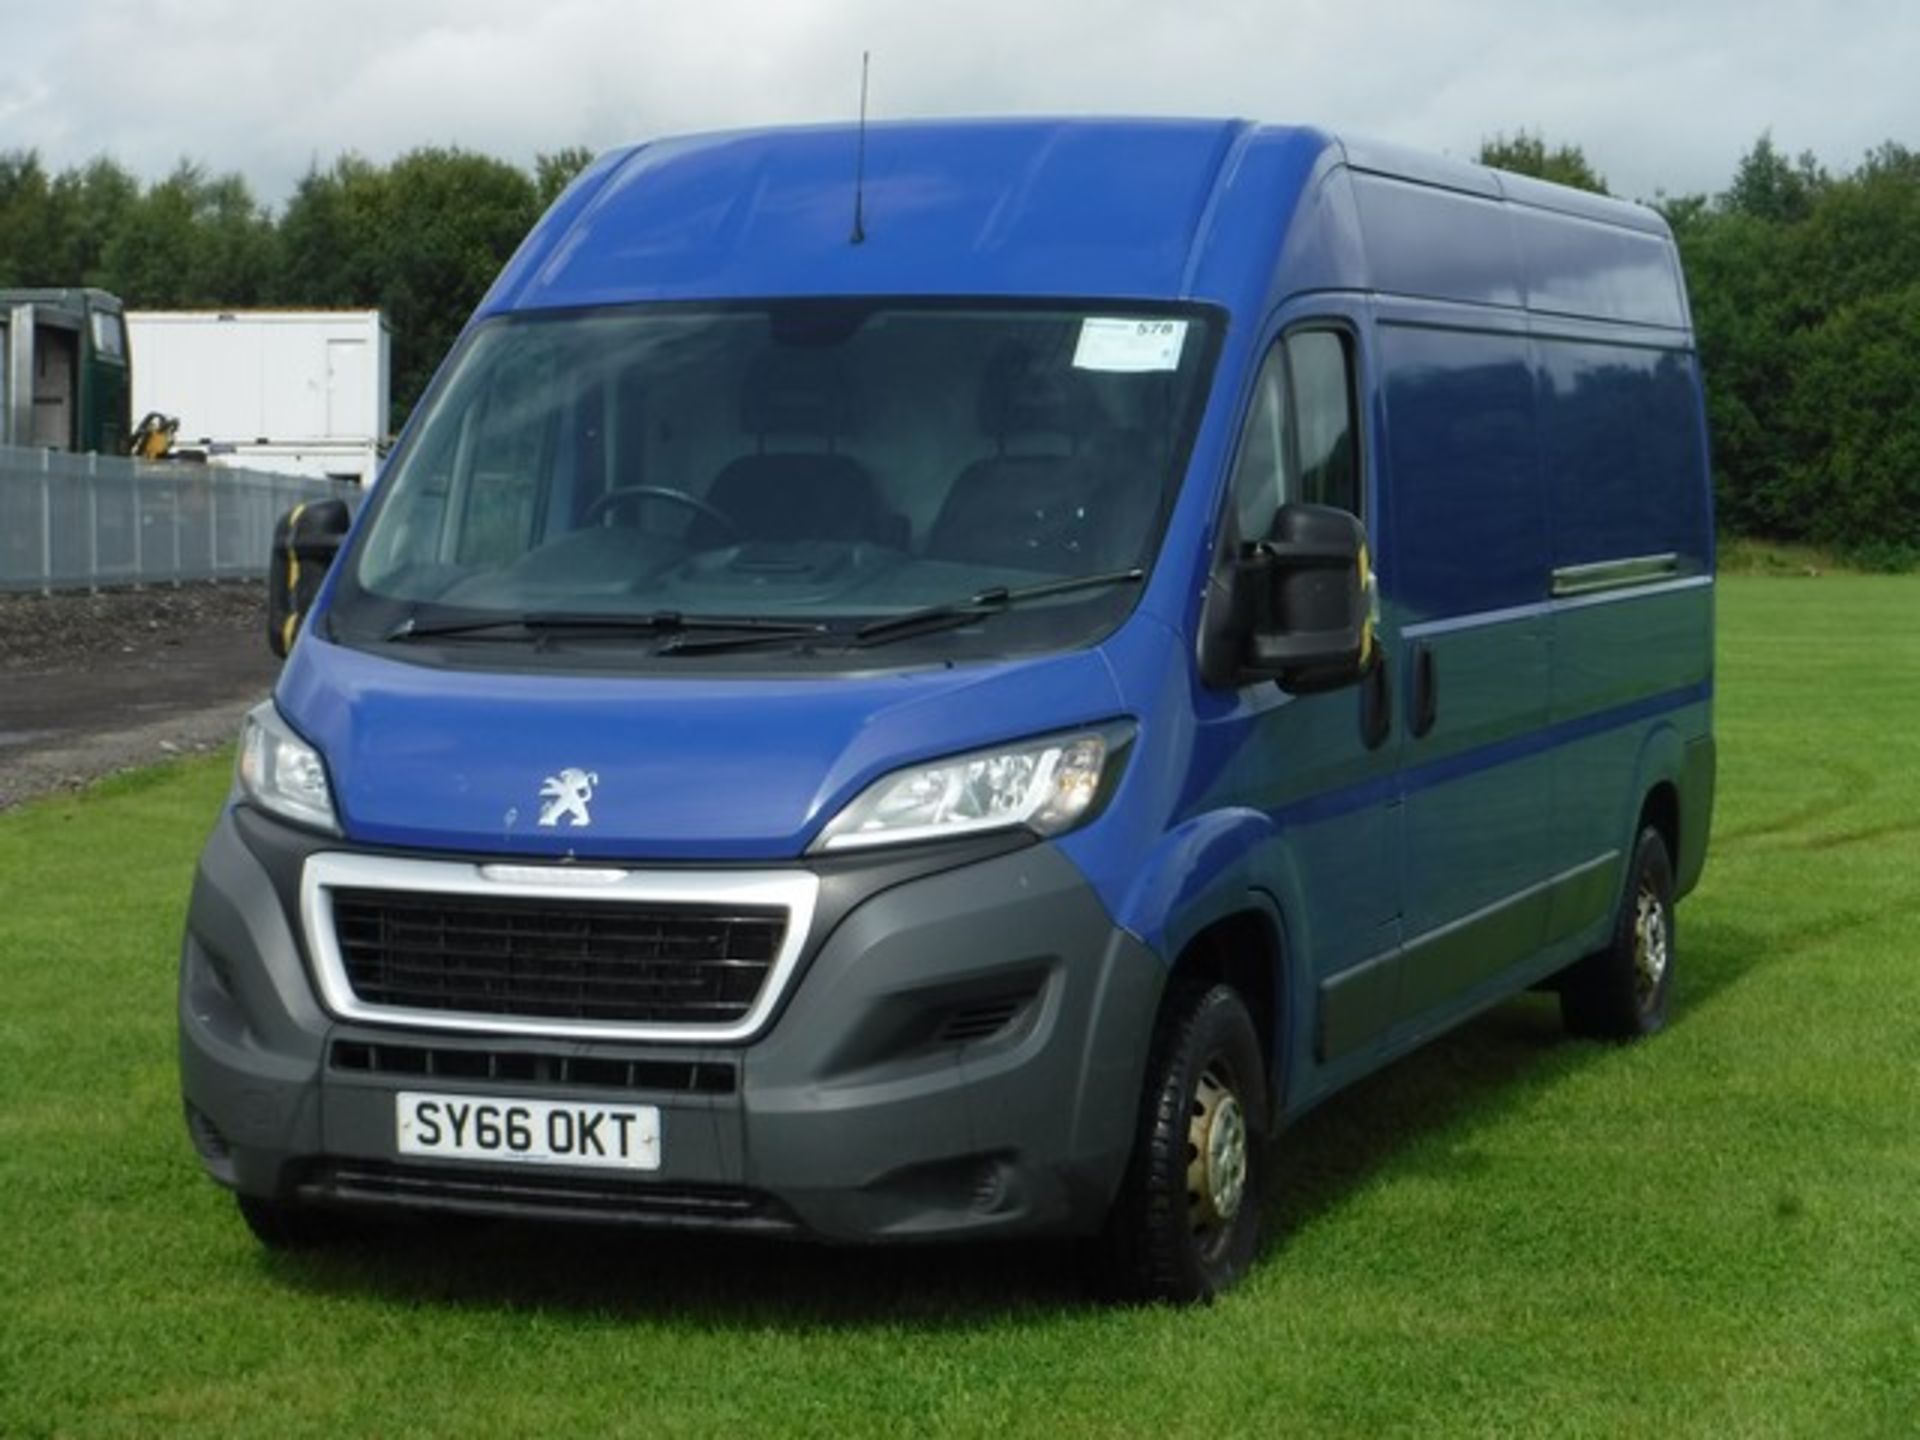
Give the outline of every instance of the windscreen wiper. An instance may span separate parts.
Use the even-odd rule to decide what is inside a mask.
[[[1012,588],[991,586],[961,600],[944,602],[872,621],[853,632],[852,643],[857,646],[879,644],[906,637],[964,626],[972,621],[1025,603],[1074,592],[1142,582],[1146,571],[1137,567]]]
[[[688,627],[694,629],[733,630],[737,633],[703,634],[673,634],[654,651],[655,655],[698,655],[825,635],[831,628],[826,623],[772,622],[749,627],[715,626]]]
[[[542,612],[422,623],[416,615],[409,615],[385,635],[387,642],[475,634],[510,628],[543,637],[561,633],[625,635],[674,635],[694,631],[751,632],[757,639],[822,634],[827,628],[822,622],[792,622],[759,617],[688,616],[676,611],[661,610],[642,614]]]

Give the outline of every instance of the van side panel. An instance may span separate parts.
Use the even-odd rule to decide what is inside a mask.
[[[1533,377],[1524,332],[1446,328],[1407,321],[1455,318],[1383,301],[1375,343],[1391,443],[1388,501],[1394,517],[1392,546],[1380,557],[1382,587],[1401,623],[1398,687],[1404,724],[1416,653],[1426,650],[1436,682],[1435,721],[1426,735],[1403,738],[1403,910],[1408,949],[1401,1012],[1416,1013],[1461,988],[1474,967],[1501,968],[1539,944],[1533,920],[1508,908],[1545,878],[1550,757],[1534,742],[1546,723],[1550,680],[1549,619],[1541,605],[1547,582],[1548,512],[1537,476]]]
[[[1554,748],[1552,850],[1562,871],[1579,869],[1595,881],[1560,895],[1550,922],[1550,940],[1579,935],[1598,944],[1613,910],[1641,806],[1655,785],[1671,784],[1680,798],[1680,849],[1696,875],[1710,804],[1686,758],[1710,732],[1712,600],[1710,498],[1702,433],[1699,377],[1671,244],[1662,237],[1536,212],[1522,212],[1521,233],[1534,306],[1578,308],[1615,324],[1542,315],[1534,321],[1542,463],[1552,516],[1554,673],[1551,721],[1562,742]]]
[[[1598,944],[1612,918],[1637,815],[1654,786],[1672,785],[1681,815],[1675,861],[1686,888],[1698,874],[1711,798],[1711,518],[1699,379],[1678,263],[1663,224],[1647,211],[1500,178],[1495,194],[1442,176],[1433,184],[1360,171],[1352,179],[1375,297],[1372,334],[1388,504],[1374,531],[1400,701],[1402,922],[1394,1051]],[[1415,734],[1414,684],[1432,676],[1432,728]]]
[[[1591,328],[1585,334],[1536,333],[1543,457],[1553,507],[1555,568],[1589,565],[1649,554],[1673,554],[1688,573],[1704,573],[1709,565],[1707,497],[1700,480],[1705,464],[1693,418],[1699,397],[1692,354],[1671,338],[1636,333],[1626,339],[1596,338]]]
[[[1449,313],[1444,307],[1401,305],[1381,301],[1376,339],[1391,447],[1388,499],[1394,516],[1395,544],[1381,559],[1384,578],[1412,624],[1492,614],[1546,599],[1549,511],[1538,480],[1534,379],[1527,336],[1518,322]]]

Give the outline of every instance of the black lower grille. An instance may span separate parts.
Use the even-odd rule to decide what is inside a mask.
[[[724,1024],[744,1017],[757,999],[786,933],[787,912],[779,906],[649,903],[503,898],[344,888],[333,892],[333,917],[339,950],[352,990],[365,1003],[390,1007],[605,1022]]]
[[[938,1038],[942,1043],[961,1044],[990,1038],[1007,1027],[1033,996],[1030,991],[958,1007],[950,1012],[942,1023]]]
[[[623,1089],[722,1096],[736,1092],[738,1081],[737,1066],[720,1061],[630,1060],[607,1056],[503,1050],[465,1046],[430,1046],[384,1042],[335,1040],[329,1050],[329,1064],[333,1071],[393,1077],[417,1077],[516,1082],[568,1088]]]
[[[614,1181],[579,1176],[528,1174],[477,1168],[444,1169],[360,1161],[337,1161],[318,1169],[300,1188],[302,1198],[334,1204],[373,1204],[468,1212],[530,1219],[585,1220],[681,1228],[789,1233],[798,1228],[789,1213],[770,1197],[742,1187]]]

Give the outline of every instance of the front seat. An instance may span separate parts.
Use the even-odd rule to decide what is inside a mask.
[[[955,479],[929,533],[925,554],[931,558],[996,567],[1063,573],[1088,571],[1102,542],[1102,525],[1094,503],[1099,485],[1098,468],[1088,463],[1082,449],[1098,412],[1083,376],[1058,360],[1044,361],[1025,345],[1012,344],[996,350],[982,374],[977,409],[978,427],[995,442],[994,452],[971,463]]]
[[[733,543],[808,540],[899,543],[903,521],[887,512],[871,474],[859,462],[835,449],[850,427],[851,411],[847,387],[836,359],[817,351],[780,350],[766,352],[750,364],[740,396],[741,428],[755,437],[756,449],[729,462],[716,476],[704,498],[736,523],[731,530],[706,517],[695,518],[687,537],[696,549]],[[802,437],[820,448],[789,448]]]

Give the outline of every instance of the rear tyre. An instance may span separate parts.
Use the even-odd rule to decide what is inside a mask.
[[[299,1250],[325,1247],[358,1238],[366,1232],[350,1217],[327,1209],[287,1201],[236,1194],[235,1199],[242,1217],[257,1241],[270,1250]]]
[[[1226,985],[1180,988],[1170,995],[1158,1025],[1147,1068],[1138,1130],[1130,1164],[1100,1240],[1091,1252],[1098,1287],[1118,1299],[1191,1303],[1210,1300],[1240,1279],[1256,1252],[1265,1190],[1268,1122],[1265,1071],[1255,1027],[1241,998]]]
[[[1658,830],[1650,826],[1640,831],[1631,864],[1629,881],[1608,946],[1578,962],[1566,972],[1560,990],[1563,1022],[1572,1034],[1628,1042],[1660,1031],[1667,1021],[1675,951],[1672,866],[1666,843]]]

